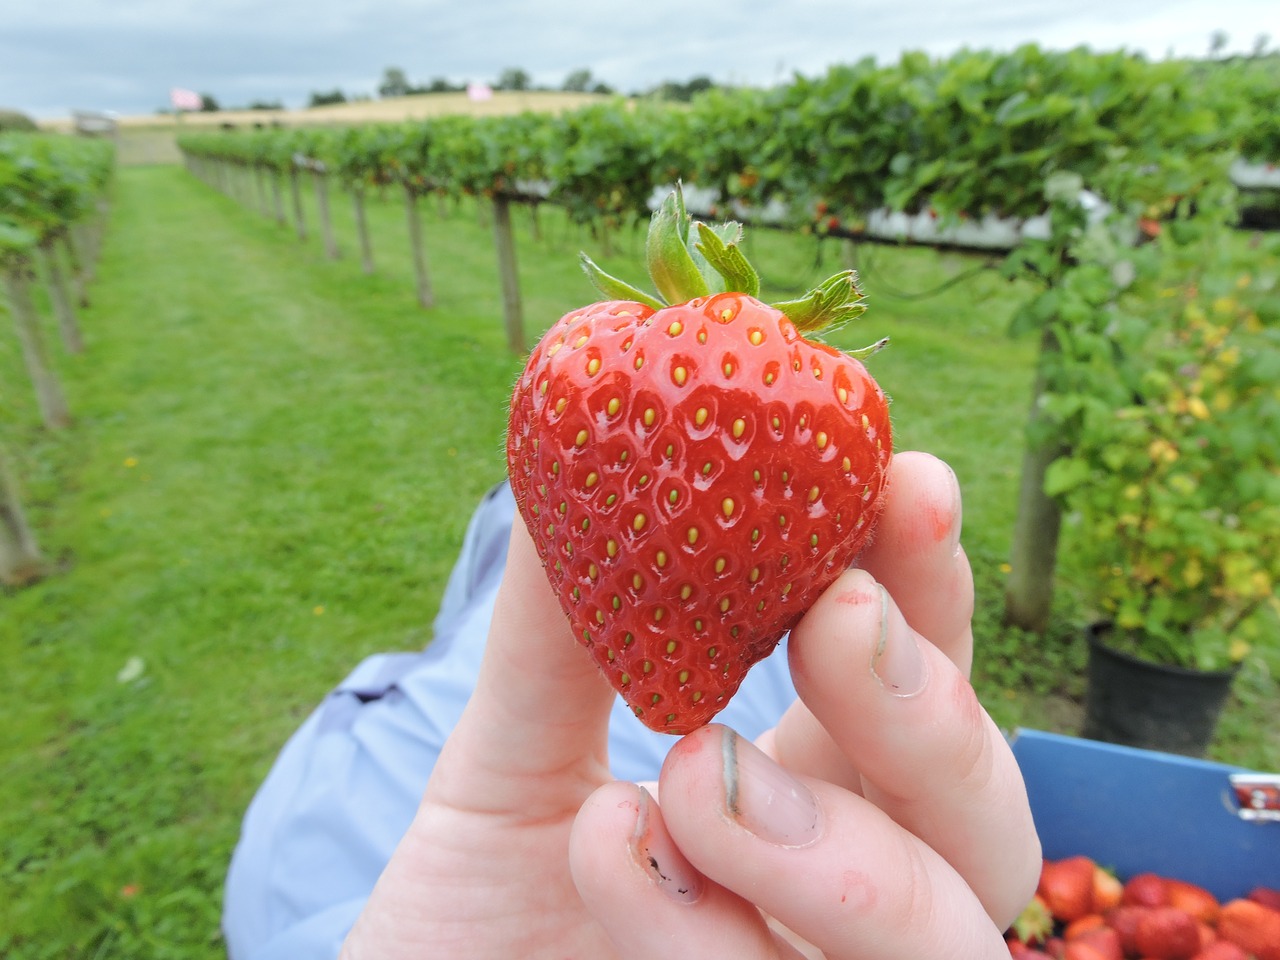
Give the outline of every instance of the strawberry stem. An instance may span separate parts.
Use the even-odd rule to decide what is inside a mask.
[[[724,291],[759,297],[761,280],[741,249],[743,227],[734,221],[712,226],[692,219],[686,208],[679,182],[654,213],[646,240],[646,266],[659,296],[654,297],[601,270],[585,253],[579,258],[594,286],[608,298],[638,301],[655,309]],[[834,327],[860,316],[867,309],[856,272],[849,269],[830,278],[800,298],[771,304],[787,316],[802,334],[812,334],[823,329]],[[888,343],[886,339],[852,354],[860,359],[870,356]]]
[[[591,281],[598,291],[611,300],[628,300],[643,303],[655,310],[663,308],[664,304],[652,296],[605,272],[593,262],[587,254],[580,252],[580,262]]]
[[[709,295],[711,291],[703,275],[690,252],[691,219],[684,205],[682,190],[678,185],[654,213],[646,242],[646,261],[651,280],[668,304],[679,304],[695,298]]]
[[[755,297],[759,295],[760,283],[758,274],[748,261],[740,246],[743,232],[741,225],[733,221],[714,228],[698,221],[695,226],[698,237],[694,247],[708,265],[718,275],[717,280],[723,292],[735,292]]]
[[[830,278],[797,300],[773,303],[772,306],[787,315],[801,333],[813,333],[823,329],[840,325],[861,315],[867,309],[859,285],[856,271],[847,270]]]
[[[891,338],[885,337],[878,341],[865,347],[849,351],[843,351],[848,355],[860,361],[864,360],[879,352],[889,344]]]

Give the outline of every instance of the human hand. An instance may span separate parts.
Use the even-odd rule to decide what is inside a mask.
[[[454,957],[651,957],[672,952],[738,958],[794,957],[797,949],[831,958],[1007,957],[1000,934],[1034,891],[1041,855],[1017,764],[965,679],[972,653],[972,585],[967,561],[959,548],[960,496],[951,470],[930,456],[900,453],[893,462],[889,500],[874,542],[853,570],[830,588],[791,634],[791,668],[800,699],[756,748],[717,724],[678,740],[661,771],[660,804],[635,785],[609,782],[605,740],[613,692],[571,640],[523,528],[516,523],[508,569],[476,691],[435,769],[420,809],[343,950],[349,960],[435,955]]]

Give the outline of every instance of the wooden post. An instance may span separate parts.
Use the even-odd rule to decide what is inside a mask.
[[[423,242],[421,225],[417,207],[417,196],[410,186],[405,185],[405,202],[412,257],[415,273],[417,298],[420,305],[425,308],[434,307],[434,296],[428,271]]]
[[[279,225],[284,226],[287,222],[283,201],[281,185],[281,175],[279,170],[272,169],[269,174],[273,200],[274,216]]]
[[[1068,451],[1057,438],[1036,429],[1045,418],[1040,401],[1048,385],[1048,369],[1055,364],[1061,347],[1051,324],[1044,330],[1027,431],[1028,445],[1024,456],[1010,558],[1011,571],[1006,583],[1004,622],[1028,631],[1043,633],[1048,627],[1052,605],[1057,552],[1061,526],[1061,510],[1057,501],[1044,491],[1045,479],[1050,464]]]
[[[290,169],[289,177],[296,230],[299,241],[305,242],[307,238],[307,231],[301,194],[299,170],[295,159],[294,165]]]
[[[52,430],[70,426],[71,419],[61,387],[48,360],[40,333],[38,317],[30,293],[32,272],[29,264],[10,265],[3,271],[6,288],[25,362],[37,395],[38,404],[44,424]]]
[[[0,583],[11,586],[22,586],[38,580],[46,571],[46,565],[21,506],[15,473],[10,465],[7,451],[0,444]]]
[[[89,272],[77,244],[76,231],[74,226],[69,228],[60,235],[65,249],[71,273],[76,302],[83,308],[89,306],[88,287]]]
[[[65,276],[60,263],[55,246],[56,238],[51,238],[40,245],[41,256],[45,264],[50,297],[58,323],[63,345],[69,353],[78,354],[84,352],[84,343],[72,303]]]
[[[363,272],[367,275],[372,275],[375,271],[364,201],[364,189],[358,185],[353,187],[352,193],[357,230],[360,246]]]
[[[313,170],[313,177],[323,238],[326,254],[329,258],[335,260],[340,258],[340,252],[335,239],[332,227],[329,208],[327,175],[322,166],[318,165]]]
[[[540,207],[540,201],[535,199],[528,204],[530,210],[531,230],[531,237],[535,243],[542,243],[542,231],[539,213]]]
[[[504,322],[509,346],[513,353],[523,355],[527,350],[524,332],[517,259],[512,228],[509,199],[499,193],[493,199],[493,218],[499,270],[503,295]]]
[[[268,203],[268,191],[266,181],[266,172],[263,164],[254,164],[253,169],[255,185],[255,192],[258,203],[258,209],[263,217],[270,217],[271,213]]]

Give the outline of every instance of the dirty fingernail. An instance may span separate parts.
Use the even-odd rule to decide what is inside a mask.
[[[805,846],[820,835],[821,815],[816,798],[806,786],[755,746],[726,727],[722,744],[726,805],[729,815],[749,831],[765,841],[784,846]]]
[[[883,688],[892,695],[900,697],[909,697],[918,693],[924,686],[926,678],[926,663],[916,637],[896,607],[890,600],[886,591],[881,586],[881,634],[871,660],[871,670]]]
[[[674,901],[693,904],[702,894],[702,878],[676,846],[656,810],[656,805],[651,794],[643,787],[637,787],[639,795],[639,811],[635,828],[631,840],[632,857],[649,875],[662,892]]]

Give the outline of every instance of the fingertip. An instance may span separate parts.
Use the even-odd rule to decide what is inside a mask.
[[[915,451],[896,454],[892,462],[888,496],[873,538],[864,553],[862,565],[872,568],[883,558],[917,555],[936,550],[943,544],[952,551],[959,542],[963,517],[961,493],[957,476],[946,462],[931,454]]]
[[[944,652],[967,674],[972,658],[972,637],[970,625],[974,609],[973,575],[960,540],[963,521],[962,498],[958,479],[948,464],[931,454],[909,451],[895,456],[891,493],[876,528],[875,537],[857,562],[888,590],[910,626]]]

